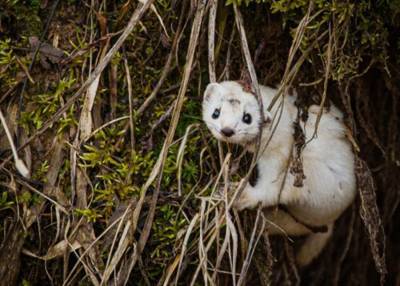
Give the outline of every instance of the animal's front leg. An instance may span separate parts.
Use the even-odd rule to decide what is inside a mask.
[[[239,197],[235,200],[234,204],[234,208],[238,209],[239,211],[248,208],[252,208],[256,207],[260,200],[256,190],[248,183],[244,189],[241,193]]]
[[[255,172],[256,174],[255,178],[251,179],[235,202],[234,207],[239,210],[256,207],[260,202],[263,207],[273,206],[278,204],[279,191],[280,187],[280,180],[277,180],[275,175],[274,177],[268,176],[273,172],[265,172],[266,168],[264,168],[263,164],[259,162],[255,168]]]

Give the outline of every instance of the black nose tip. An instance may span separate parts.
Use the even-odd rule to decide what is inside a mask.
[[[230,128],[223,128],[221,131],[223,135],[227,137],[231,137],[235,133],[234,130],[233,130]]]

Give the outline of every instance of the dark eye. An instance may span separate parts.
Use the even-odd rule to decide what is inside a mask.
[[[243,122],[247,124],[251,124],[252,120],[252,118],[250,114],[246,113],[244,113],[242,120]]]
[[[212,115],[213,120],[214,119],[217,119],[219,117],[220,113],[220,109],[216,108],[218,109],[215,109]]]

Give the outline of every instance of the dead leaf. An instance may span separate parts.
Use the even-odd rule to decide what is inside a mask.
[[[36,50],[39,45],[40,45],[39,52],[39,59],[41,64],[45,69],[49,69],[51,68],[51,64],[58,64],[64,59],[65,55],[64,51],[60,49],[56,48],[51,45],[47,43],[41,42],[40,41],[37,36],[31,36],[33,37],[29,37],[29,42],[31,46],[32,53]]]
[[[100,12],[95,12],[96,14],[97,19],[99,23],[100,28],[101,36],[103,36],[107,35],[107,18]]]
[[[66,240],[62,240],[48,249],[47,254],[43,256],[36,255],[36,254],[27,249],[22,249],[22,251],[25,255],[33,257],[37,259],[39,259],[47,261],[58,257],[62,257],[67,251],[69,252],[74,251],[82,247],[79,243],[80,242],[74,241],[72,244]]]
[[[47,254],[42,257],[41,258],[41,259],[46,260],[50,260],[64,255],[67,251],[69,252],[74,251],[82,247],[80,243],[79,242],[75,240],[72,244],[70,243],[66,240],[62,240],[55,245],[49,248]]]
[[[387,273],[385,250],[385,232],[379,211],[376,198],[376,186],[370,170],[366,162],[361,159],[362,158],[356,157],[356,174],[357,184],[361,200],[360,215],[368,232],[371,250],[377,271],[380,273],[381,285],[384,285],[385,278],[388,272]]]

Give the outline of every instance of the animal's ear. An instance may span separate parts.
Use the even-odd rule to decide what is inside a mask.
[[[272,120],[272,116],[270,112],[268,111],[264,111],[264,115],[265,119],[264,124],[269,124]]]
[[[217,83],[209,83],[204,93],[203,99],[205,100],[209,99],[209,98],[212,94],[217,93],[221,86]]]

